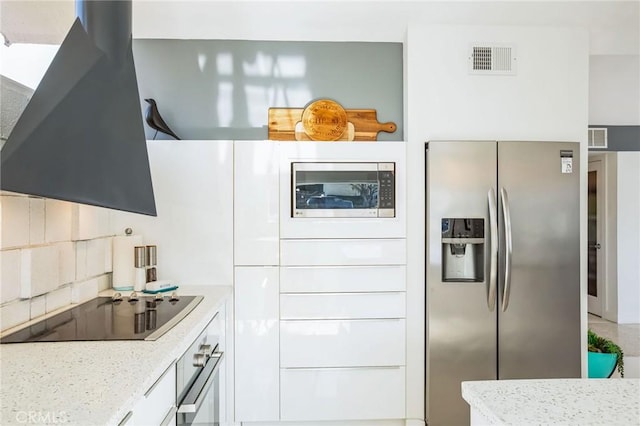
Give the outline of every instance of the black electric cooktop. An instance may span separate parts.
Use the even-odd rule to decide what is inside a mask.
[[[155,340],[175,325],[200,303],[202,296],[144,296],[137,298],[123,297],[121,301],[110,297],[99,297],[81,304],[73,308],[19,330],[0,339],[0,343],[83,341],[120,340]]]

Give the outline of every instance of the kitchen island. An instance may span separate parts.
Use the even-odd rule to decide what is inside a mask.
[[[184,352],[202,331],[230,297],[233,289],[229,286],[181,286],[178,292],[182,295],[203,295],[203,299],[187,316],[156,341],[87,341],[2,344],[0,348],[0,392],[1,410],[0,424],[6,425],[30,423],[84,425],[117,425],[144,395],[155,382]]]
[[[471,425],[568,425],[640,425],[640,379],[541,379],[539,380],[517,380],[471,381],[462,383],[462,395],[471,407]]]

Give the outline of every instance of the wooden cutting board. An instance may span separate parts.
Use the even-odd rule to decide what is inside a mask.
[[[378,132],[382,131],[392,133],[396,131],[397,127],[393,122],[381,123],[377,121],[377,113],[375,109],[346,109],[346,121],[354,127],[343,125],[340,110],[333,105],[330,100],[320,100],[311,103],[305,108],[269,108],[269,115],[268,136],[269,140],[285,141],[306,140],[332,140],[376,141]],[[306,136],[300,134],[300,127],[301,122]],[[344,127],[343,133],[337,137],[336,133]],[[327,115],[323,116],[323,107],[327,110]],[[309,116],[313,118],[304,121]],[[314,115],[309,111],[318,113]],[[298,132],[295,131],[298,124]],[[353,131],[353,137],[349,132]]]

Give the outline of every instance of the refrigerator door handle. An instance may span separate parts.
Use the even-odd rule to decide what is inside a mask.
[[[498,236],[497,213],[497,206],[495,193],[492,187],[488,192],[489,221],[490,225],[490,246],[491,250],[490,259],[490,271],[489,288],[487,298],[488,307],[490,311],[494,310],[496,301],[498,250]]]
[[[510,293],[511,281],[512,246],[512,232],[510,214],[510,208],[508,199],[508,195],[505,189],[501,187],[502,208],[504,223],[505,247],[505,263],[504,286],[502,300],[502,311],[505,312],[508,306]]]

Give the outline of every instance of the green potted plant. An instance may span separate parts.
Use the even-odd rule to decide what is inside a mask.
[[[616,368],[622,377],[624,377],[624,354],[620,347],[612,341],[598,335],[589,329],[588,332],[588,378],[606,378],[611,377]]]

